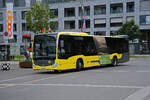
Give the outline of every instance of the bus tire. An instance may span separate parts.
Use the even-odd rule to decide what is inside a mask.
[[[114,58],[113,56],[112,63],[113,68],[114,67],[118,66],[118,60],[116,56]]]
[[[79,71],[84,68],[83,60],[82,59],[78,59],[76,63],[76,70]]]

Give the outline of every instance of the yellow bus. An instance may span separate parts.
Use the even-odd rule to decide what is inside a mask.
[[[82,70],[80,69],[96,66],[100,66],[110,64],[114,66],[118,66],[118,63],[122,63],[128,61],[129,61],[129,55],[128,38],[125,36],[100,36],[88,35],[87,33],[67,32],[58,32],[60,33],[51,34],[41,34],[35,35],[33,45],[33,58],[32,56],[33,68],[35,70],[39,70],[43,69],[50,70],[59,71],[73,69]]]

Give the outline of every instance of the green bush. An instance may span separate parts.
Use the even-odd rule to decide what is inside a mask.
[[[25,59],[24,55],[20,55],[18,56],[14,56],[14,59],[12,60],[17,61],[24,61]]]

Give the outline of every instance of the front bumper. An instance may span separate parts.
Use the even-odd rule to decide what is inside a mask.
[[[38,65],[32,67],[33,70],[43,70],[41,69],[50,70],[59,70],[59,69],[57,66],[53,67],[55,66],[36,66]]]

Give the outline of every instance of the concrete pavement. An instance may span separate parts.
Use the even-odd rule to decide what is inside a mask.
[[[55,73],[48,71],[43,70],[37,71],[33,71],[32,69],[20,68],[17,66],[13,66],[13,69],[9,71],[0,71],[0,98],[3,100],[41,100],[41,99],[48,100],[83,100],[150,100],[150,90],[149,92],[150,80],[149,78],[150,74],[150,59],[137,58],[139,59],[132,58],[129,62],[125,63],[120,66],[116,67],[104,67],[88,69],[84,70],[80,72],[68,71],[60,73]]]

